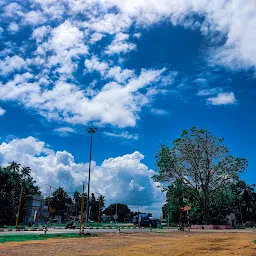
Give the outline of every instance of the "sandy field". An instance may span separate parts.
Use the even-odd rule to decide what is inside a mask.
[[[141,256],[148,255],[158,255],[179,256],[187,255],[191,256],[200,255],[205,255],[209,256],[213,255],[228,256],[233,255],[256,256],[256,244],[253,242],[256,238],[256,234],[248,233],[210,233],[176,232],[170,233],[139,233],[129,234],[125,233],[115,234],[103,234],[96,237],[65,239],[50,239],[43,241],[31,241],[20,243],[15,242],[0,244],[0,256],[22,256],[45,255],[50,256],[55,255],[66,256],[99,255],[104,256],[115,255],[122,255],[126,256],[131,255]]]

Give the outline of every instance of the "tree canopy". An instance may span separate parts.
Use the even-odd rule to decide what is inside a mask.
[[[4,167],[0,167],[0,206],[1,204],[0,211],[0,225],[14,225],[20,196],[21,189],[22,187],[22,195],[21,208],[20,213],[19,220],[23,220],[25,214],[26,208],[26,203],[28,199],[32,198],[32,196],[38,196],[41,194],[38,186],[36,186],[36,183],[30,174],[30,168],[23,166],[23,167],[15,162],[11,162],[8,166]]]
[[[106,208],[103,213],[105,214],[113,217],[116,213],[117,210],[118,219],[116,220],[119,222],[125,222],[131,220],[132,216],[131,212],[129,208],[126,204],[122,204],[118,203],[117,204],[113,204],[109,205],[110,206]]]
[[[197,208],[199,208],[203,223],[212,223],[212,218],[211,211],[219,204],[215,201],[223,202],[224,194],[226,197],[228,188],[233,184],[239,181],[239,175],[246,169],[248,164],[246,159],[232,156],[229,149],[223,143],[224,139],[214,136],[209,132],[205,130],[193,127],[190,131],[184,130],[180,138],[174,140],[172,148],[163,144],[156,156],[157,165],[159,173],[153,176],[154,180],[162,183],[165,188],[170,184],[175,184],[169,188],[169,193],[178,186],[182,186],[182,188]]]

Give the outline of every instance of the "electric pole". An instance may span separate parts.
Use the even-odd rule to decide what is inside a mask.
[[[81,208],[80,223],[80,236],[82,234],[82,230],[83,218],[84,204],[84,183],[83,181],[82,190],[82,195]]]
[[[19,201],[18,210],[16,218],[16,226],[17,228],[18,224],[20,209],[22,200],[23,188],[22,186],[21,188]]]
[[[45,185],[49,187],[48,203],[47,212],[47,216],[49,219],[49,215],[51,214],[49,214],[50,208],[50,203],[51,189],[53,188],[57,189],[56,188],[50,185],[46,184]]]

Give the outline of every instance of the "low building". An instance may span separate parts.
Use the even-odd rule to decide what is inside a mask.
[[[44,198],[39,196],[34,196],[29,200],[27,201],[25,218],[24,220],[24,224],[28,224],[30,222],[37,223],[41,223],[46,213],[46,210],[44,206]]]

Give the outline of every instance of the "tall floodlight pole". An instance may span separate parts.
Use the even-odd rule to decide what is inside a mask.
[[[97,130],[97,128],[90,127],[86,129],[87,131],[90,135],[90,157],[89,164],[88,181],[88,185],[87,198],[86,211],[86,215],[85,224],[89,223],[88,222],[89,212],[89,205],[90,189],[90,176],[91,168],[92,152],[92,136]]]

